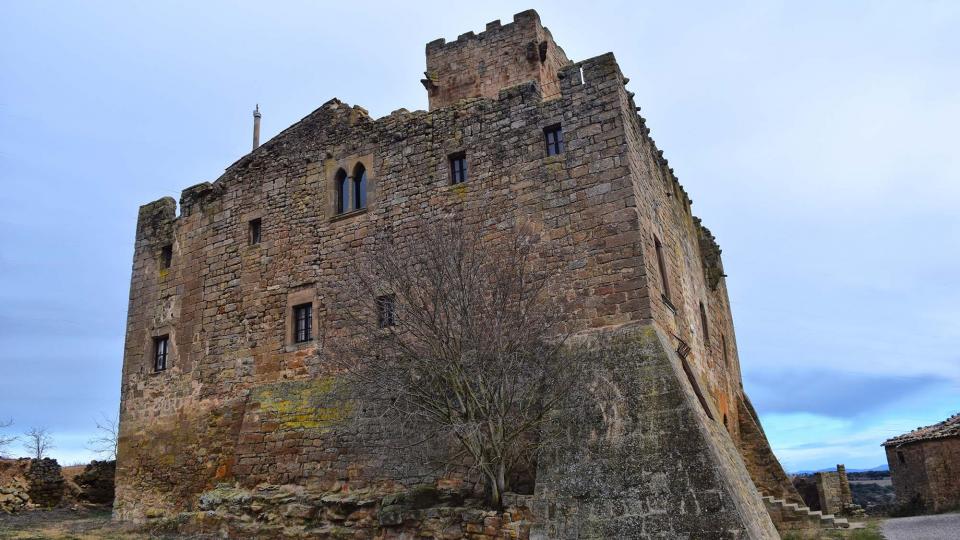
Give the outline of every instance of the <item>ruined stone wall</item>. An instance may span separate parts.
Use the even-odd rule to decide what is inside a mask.
[[[926,511],[938,512],[960,508],[960,438],[953,437],[913,442],[899,446],[891,445],[886,447],[886,453],[897,502],[905,505],[919,502]]]
[[[842,499],[840,478],[837,472],[832,471],[828,472],[820,472],[815,475],[821,510],[826,514],[840,514],[843,503]]]
[[[538,83],[545,101],[560,96],[559,71],[570,63],[562,49],[557,46],[548,30],[542,26],[536,11],[529,10],[515,15],[512,23],[501,25],[499,20],[487,24],[485,31],[478,34],[470,32],[460,35],[455,42],[448,43],[441,38],[426,45],[427,68],[422,82],[428,91],[430,110],[453,105],[462,99],[479,97],[496,98],[501,90],[514,85],[534,81]]]

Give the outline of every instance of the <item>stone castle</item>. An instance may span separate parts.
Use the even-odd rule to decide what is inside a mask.
[[[317,354],[323,330],[338,327],[346,300],[335,284],[361,246],[369,245],[379,230],[402,236],[411,222],[451,215],[470,223],[493,216],[501,224],[525,222],[562,250],[566,269],[557,285],[564,323],[578,335],[593,336],[613,361],[608,369],[619,398],[602,406],[618,413],[618,422],[570,427],[580,442],[537,465],[534,492],[517,499],[527,525],[509,534],[533,538],[773,538],[778,536],[762,497],[802,502],[770,448],[743,386],[719,246],[691,209],[691,200],[654,142],[612,53],[577,62],[568,59],[534,11],[525,11],[508,23],[490,22],[485,31],[427,43],[424,84],[429,96],[429,111],[399,110],[375,120],[362,108],[333,99],[230,166],[219,179],[186,188],[177,202],[168,196],[139,208],[124,357],[115,518],[136,521],[169,518],[207,508],[207,515],[237,514],[231,534],[255,522],[283,523],[287,534],[400,538],[416,515],[396,514],[396,493],[451,483],[452,478],[401,477],[390,464],[400,457],[359,449],[337,425],[323,401],[333,375]],[[475,538],[500,538],[509,516],[462,525]],[[283,493],[281,509],[267,520],[256,493]]]

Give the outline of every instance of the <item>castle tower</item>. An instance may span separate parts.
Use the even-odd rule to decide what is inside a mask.
[[[800,499],[772,451],[742,385],[733,321],[718,243],[692,212],[690,199],[654,141],[612,52],[571,63],[533,11],[524,11],[504,26],[497,20],[450,43],[438,39],[426,45],[428,112],[400,110],[374,120],[363,108],[332,99],[228,167],[216,181],[201,183],[141,207],[137,227],[123,368],[114,517],[136,521],[188,513],[234,522],[236,537],[256,536],[266,507],[278,492],[303,493],[268,527],[300,535],[306,523],[320,531],[353,528],[354,538],[399,533],[410,521],[394,505],[426,484],[477,486],[473,468],[442,473],[432,463],[394,451],[423,441],[387,440],[376,422],[348,425],[334,384],[341,373],[329,361],[322,343],[351,333],[344,320],[357,301],[342,281],[382,231],[400,243],[418,241],[415,224],[445,216],[491,228],[526,222],[546,241],[531,243],[532,257],[560,268],[551,287],[565,332],[591,350],[592,368],[561,418],[556,443],[530,466],[523,501],[535,523],[528,539],[575,540],[607,538],[778,538],[760,495]],[[366,519],[339,519],[346,505],[360,506]],[[254,109],[253,149],[259,146],[260,110]],[[421,451],[444,452],[442,443]]]
[[[460,35],[455,42],[448,43],[442,38],[426,44],[426,76],[421,81],[429,93],[429,110],[451,105],[463,99],[481,97],[496,98],[500,90],[517,84],[533,81],[539,83],[544,100],[556,98],[561,94],[557,71],[571,63],[561,48],[556,45],[549,30],[542,26],[538,14],[532,9],[514,15],[512,24],[502,25],[499,20],[488,23],[485,31],[477,34],[471,31]]]

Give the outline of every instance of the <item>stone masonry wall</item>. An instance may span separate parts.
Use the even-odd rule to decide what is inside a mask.
[[[922,507],[928,511],[939,512],[960,508],[960,437],[952,437],[914,442],[898,446],[892,445],[886,447],[886,453],[898,504],[912,504],[918,496]],[[899,455],[903,456],[902,463]]]
[[[587,410],[560,411],[560,416],[578,419],[570,424],[567,438],[540,459],[533,505],[535,520],[530,538],[542,540],[637,538],[779,538],[733,442],[721,425],[709,420],[683,370],[680,359],[672,349],[667,337],[650,325],[641,331],[625,331],[618,336],[598,338],[592,364],[597,368],[586,376],[583,390],[589,397],[580,401]]]
[[[821,472],[816,474],[816,480],[818,496],[820,501],[820,509],[826,514],[834,514],[839,515],[842,509],[843,503],[841,493],[840,477],[836,472],[832,471],[830,472]]]
[[[426,45],[427,68],[423,82],[428,91],[430,110],[453,105],[462,99],[479,97],[496,98],[503,88],[532,81],[537,82],[546,101],[560,96],[559,71],[570,63],[563,51],[556,45],[549,31],[541,25],[539,17],[535,11],[529,10],[515,15],[512,23],[501,25],[499,20],[487,24],[485,31],[478,34],[470,32],[460,35],[455,42],[448,43],[441,38]]]
[[[582,64],[596,83],[582,86],[576,76],[565,77],[562,97],[544,102],[533,82],[504,90],[496,101],[472,100],[432,112],[400,112],[373,122],[362,110],[332,101],[231,167],[215,184],[201,184],[184,191],[178,217],[172,200],[164,199],[140,209],[125,357],[116,509],[119,517],[136,517],[194,504],[189,495],[228,477],[250,482],[282,476],[286,481],[359,484],[400,479],[378,477],[385,456],[376,456],[367,464],[335,446],[336,433],[318,433],[319,440],[296,432],[252,433],[250,394],[263,385],[323,378],[328,368],[317,360],[318,340],[294,345],[286,329],[292,306],[305,300],[314,302],[315,335],[342,330],[342,310],[350,304],[335,277],[348,269],[357,248],[387,227],[399,236],[417,220],[454,213],[465,220],[489,222],[491,230],[525,221],[560,247],[563,259],[543,264],[562,264],[565,270],[556,290],[570,331],[649,321],[628,168],[616,158],[624,144],[618,111],[620,88],[612,55]],[[369,208],[343,216],[334,215],[331,184],[338,167],[350,169],[361,160],[368,166]],[[568,144],[562,155],[546,157],[542,128],[562,121]],[[465,150],[470,174],[466,183],[450,186],[448,154]],[[169,334],[172,346],[166,372],[152,371],[153,338]],[[247,222],[255,217],[262,219],[263,242],[247,246]],[[170,269],[159,268],[164,245],[173,245],[173,262]],[[177,496],[166,496],[171,484],[177,485]]]
[[[30,459],[30,465],[26,475],[29,485],[28,493],[32,503],[42,507],[53,507],[58,505],[64,497],[64,479],[61,472],[61,467],[54,458]]]
[[[169,197],[141,207],[138,219],[124,359],[115,516],[135,521],[197,508],[200,494],[223,482],[294,484],[325,492],[400,487],[445,479],[397,465],[404,459],[393,452],[358,448],[337,422],[343,412],[323,404],[331,370],[320,360],[324,339],[351,332],[343,314],[352,304],[339,279],[376,233],[409,236],[419,222],[452,216],[490,231],[488,241],[495,242],[500,231],[523,222],[560,251],[539,254],[539,263],[563,269],[551,295],[559,299],[564,331],[576,334],[609,334],[629,328],[660,328],[671,350],[683,350],[683,375],[699,397],[704,416],[688,417],[711,425],[699,428],[713,455],[739,439],[741,382],[732,323],[716,241],[690,212],[690,202],[638,116],[624,78],[611,53],[571,65],[533,13],[523,12],[510,24],[448,44],[428,44],[428,67],[440,61],[436,82],[453,78],[460,58],[479,63],[495,57],[505,62],[480,83],[463,85],[463,93],[431,98],[431,112],[399,110],[375,121],[363,109],[332,100],[234,164],[216,181],[200,183],[183,191],[179,206]],[[341,168],[350,175],[360,163],[368,173],[368,207],[337,215],[334,179]],[[313,305],[313,341],[294,344],[291,329],[292,307],[307,302]],[[548,45],[535,70],[515,49],[531,36]],[[546,156],[543,129],[560,123],[566,146],[561,155]],[[154,339],[167,335],[171,346],[165,371],[152,370]],[[465,153],[469,179],[452,186],[448,155]],[[671,294],[663,290],[655,246],[661,241]],[[754,493],[737,484],[729,502],[740,509]],[[254,218],[262,224],[262,242],[250,246],[247,227]],[[168,245],[172,251],[172,265],[164,269],[162,255]],[[494,54],[503,39],[511,45],[501,59]]]
[[[739,418],[739,436],[737,440],[740,452],[757,488],[763,495],[767,495],[793,503],[804,505],[803,500],[790,478],[784,470],[771,449],[751,403],[746,396],[738,400]]]

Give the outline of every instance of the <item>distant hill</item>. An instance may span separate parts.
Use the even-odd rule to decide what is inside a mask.
[[[847,473],[876,472],[889,471],[889,467],[887,464],[883,464],[870,468],[846,468]],[[803,470],[790,472],[790,474],[797,475],[810,475],[819,472],[827,472],[836,471],[835,467],[829,468],[815,470]]]

